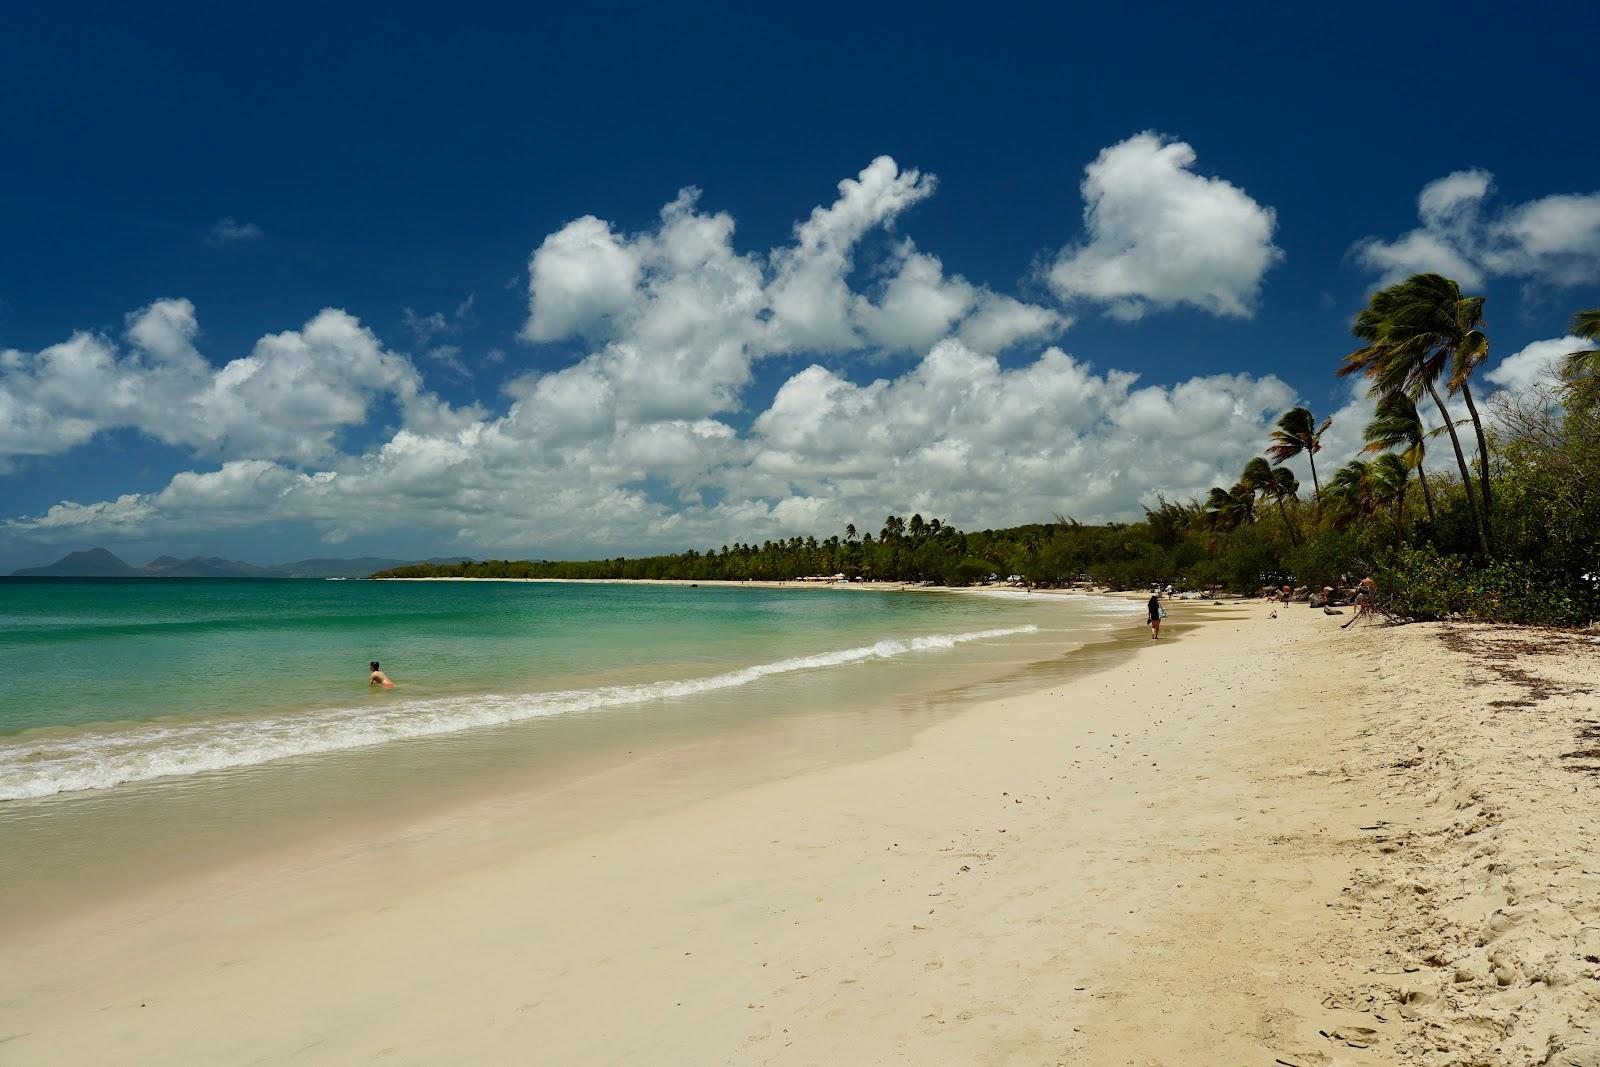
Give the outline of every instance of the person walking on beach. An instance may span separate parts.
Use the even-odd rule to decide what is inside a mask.
[[[1152,640],[1159,639],[1159,634],[1161,619],[1165,611],[1160,607],[1160,594],[1152,594],[1147,604],[1148,617],[1147,624],[1152,632]]]
[[[393,688],[395,685],[380,668],[380,661],[370,661],[370,672],[369,685],[376,686],[381,686],[385,688]]]

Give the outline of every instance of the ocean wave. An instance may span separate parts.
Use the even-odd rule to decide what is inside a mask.
[[[88,729],[60,738],[15,738],[0,744],[0,802],[36,798],[67,792],[107,788],[124,783],[250,766],[290,757],[339,751],[526,720],[688,696],[746,685],[771,676],[846,665],[1038,631],[1038,626],[1028,626],[882,640],[871,645],[760,664],[707,677],[588,689],[508,695],[492,694],[406,701],[380,708],[339,708],[274,718],[146,725],[124,730]]]
[[[1017,588],[984,588],[967,591],[969,595],[1042,604],[1054,602],[1072,604],[1083,609],[1085,614],[1123,615],[1140,613],[1145,610],[1145,601],[1128,598],[1108,597],[1095,594],[1051,591],[1034,594]]]

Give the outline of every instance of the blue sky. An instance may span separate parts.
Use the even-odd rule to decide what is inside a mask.
[[[0,507],[0,570],[101,543],[138,561],[165,550],[272,560],[322,554],[567,555],[695,546],[878,523],[886,511],[922,510],[976,526],[1051,516],[1128,517],[1156,495],[1201,491],[1256,451],[1261,427],[1296,398],[1328,412],[1352,403],[1332,374],[1352,313],[1378,281],[1412,269],[1443,268],[1488,296],[1493,350],[1503,358],[1561,337],[1573,309],[1600,304],[1600,146],[1592,138],[1593,4],[1411,6],[1219,13],[1184,6],[1042,11],[926,6],[755,12],[746,7],[537,12],[481,7],[196,7],[11,8],[0,50],[0,250]],[[853,230],[838,183],[857,179],[864,216]],[[839,200],[806,247],[795,226]],[[660,214],[688,186],[700,193],[669,225]],[[1008,300],[1005,331],[978,328]],[[546,250],[542,291],[529,265]]]

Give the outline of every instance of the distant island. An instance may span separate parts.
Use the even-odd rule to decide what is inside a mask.
[[[273,565],[259,565],[214,557],[178,558],[164,554],[141,567],[130,564],[106,549],[97,547],[73,552],[46,566],[19,569],[12,572],[12,577],[65,577],[88,578],[110,577],[149,578],[364,578],[378,571],[419,564],[413,561],[376,557],[308,559]],[[444,566],[462,563],[462,557],[428,559],[420,564]]]

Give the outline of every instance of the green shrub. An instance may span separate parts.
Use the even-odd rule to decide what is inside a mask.
[[[1379,559],[1373,576],[1378,586],[1379,607],[1391,616],[1412,621],[1435,620],[1469,612],[1476,598],[1466,561],[1458,556],[1440,554],[1431,544],[1392,552]]]
[[[1295,582],[1316,589],[1326,585],[1337,585],[1346,577],[1362,569],[1358,562],[1360,553],[1358,540],[1346,530],[1329,530],[1315,532],[1297,548],[1288,553],[1286,562]]]
[[[1583,626],[1600,616],[1594,584],[1551,573],[1525,560],[1510,560],[1497,563],[1478,573],[1479,594],[1474,605],[1474,616],[1498,621],[1566,626]]]
[[[1429,545],[1388,554],[1381,559],[1376,571],[1381,608],[1395,617],[1416,621],[1440,619],[1455,615],[1487,621],[1581,627],[1600,616],[1600,591],[1592,580],[1574,580],[1522,560],[1505,560],[1475,571],[1462,556],[1442,554]]]

